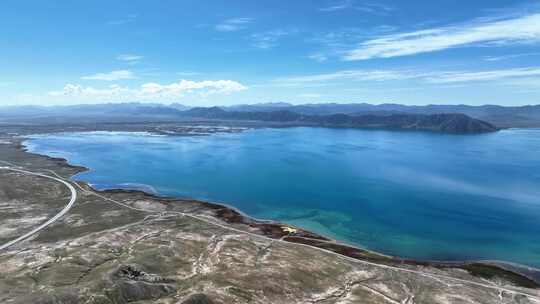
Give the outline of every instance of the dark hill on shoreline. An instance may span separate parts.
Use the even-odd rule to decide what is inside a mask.
[[[353,115],[343,114],[321,115],[307,115],[285,110],[252,112],[232,111],[227,111],[218,107],[213,107],[209,108],[194,108],[177,114],[187,117],[210,119],[233,120],[248,120],[285,123],[301,125],[335,127],[366,128],[377,129],[410,130],[429,131],[445,133],[466,134],[493,132],[499,130],[489,123],[475,119],[463,114],[455,113],[433,114],[429,115],[417,114],[395,114],[385,115],[363,114]]]
[[[305,104],[295,105],[283,103],[269,103],[265,104],[237,105],[223,108],[232,111],[267,111],[286,110],[302,114],[311,115],[320,115],[343,114],[353,115],[368,114],[379,115],[402,114],[422,114],[427,115],[445,113],[459,113],[467,115],[473,118],[485,121],[502,128],[536,128],[540,127],[540,105],[512,106],[486,105],[477,106],[465,105],[428,105],[422,106],[395,104],[388,103],[384,104],[352,103],[345,104],[331,103]]]

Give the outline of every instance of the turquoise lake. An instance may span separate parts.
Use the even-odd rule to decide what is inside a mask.
[[[411,258],[435,260],[499,260],[540,267],[540,130],[515,129],[480,135],[448,135],[429,133],[316,128],[250,129],[242,133],[192,137],[156,136],[143,133],[68,133],[32,136],[26,143],[31,152],[66,158],[71,163],[88,167],[92,170],[77,175],[74,179],[87,181],[102,189],[117,187],[140,188],[163,195],[195,198],[228,204],[256,218],[271,219],[297,225],[351,244],[388,254]]]

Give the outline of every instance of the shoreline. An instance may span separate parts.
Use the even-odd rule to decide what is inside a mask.
[[[540,269],[528,266],[502,261],[485,261],[481,260],[461,261],[445,261],[413,259],[387,255],[332,239],[323,235],[306,230],[300,227],[272,220],[259,219],[249,216],[236,208],[227,204],[188,198],[181,198],[149,193],[143,190],[118,188],[103,190],[94,189],[87,181],[77,181],[98,194],[116,193],[137,194],[149,199],[165,203],[184,203],[188,202],[203,207],[212,212],[215,218],[230,225],[239,225],[245,228],[257,230],[256,234],[293,243],[297,243],[330,251],[349,258],[395,266],[417,266],[432,267],[440,269],[456,268],[465,270],[475,276],[489,278],[496,276],[501,276],[520,286],[530,288],[540,288]],[[53,161],[58,165],[74,169],[75,173],[70,175],[69,180],[73,181],[73,177],[79,173],[91,170],[90,168],[70,164],[67,159],[30,152],[24,142],[29,139],[24,136],[11,137],[12,141],[10,144],[23,153],[30,154]],[[294,233],[284,231],[283,227],[290,227],[296,229]]]

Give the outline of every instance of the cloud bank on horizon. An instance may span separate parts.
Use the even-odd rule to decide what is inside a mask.
[[[115,99],[120,102],[140,101],[169,100],[181,99],[187,95],[194,94],[204,97],[217,94],[225,95],[245,90],[247,87],[235,81],[227,80],[210,81],[208,80],[199,82],[187,80],[180,80],[179,82],[164,85],[156,83],[146,83],[135,89],[118,85],[111,85],[105,88],[86,87],[78,84],[67,84],[61,91],[51,91],[47,94],[52,97],[65,97],[83,101],[89,101],[103,99],[103,98],[113,100]]]
[[[107,102],[176,102],[199,106],[282,101],[294,103],[317,102],[354,102],[420,104],[486,104],[519,105],[540,103],[540,4],[535,1],[478,0],[470,3],[442,0],[434,3],[423,0],[401,1],[324,0],[320,1],[299,0],[294,2],[262,0],[255,2],[245,0],[232,3],[224,0],[181,3],[166,1],[152,4],[98,0],[87,3],[75,3],[65,0],[50,3],[34,0],[7,0],[0,11],[0,34],[5,42],[0,52],[0,105],[100,103]]]

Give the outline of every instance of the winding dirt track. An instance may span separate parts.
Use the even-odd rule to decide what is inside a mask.
[[[0,250],[2,250],[21,242],[39,232],[55,222],[67,213],[71,209],[77,198],[77,192],[75,188],[69,183],[59,178],[46,175],[9,167],[0,167],[0,170],[4,170],[32,175],[50,179],[59,182],[63,184],[70,190],[71,194],[70,200],[66,206],[56,215],[37,227],[25,234],[19,237],[4,244],[0,245]]]

